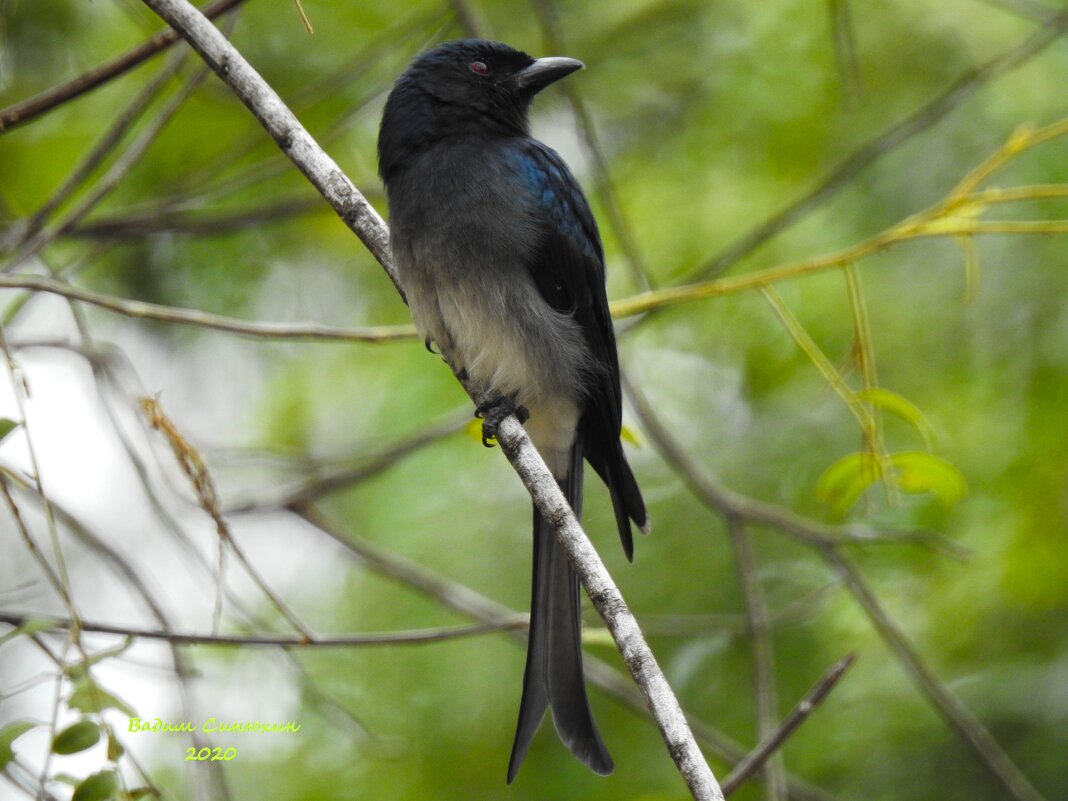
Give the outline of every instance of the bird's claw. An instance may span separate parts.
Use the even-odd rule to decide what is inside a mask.
[[[488,448],[492,448],[494,444],[491,440],[496,440],[497,431],[500,424],[507,417],[514,414],[521,424],[529,418],[529,411],[517,403],[515,398],[510,396],[496,396],[476,406],[475,417],[483,419],[482,432],[482,444]]]

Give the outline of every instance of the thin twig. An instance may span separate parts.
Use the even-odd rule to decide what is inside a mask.
[[[141,639],[159,640],[181,645],[209,645],[235,647],[258,646],[313,648],[402,645],[416,645],[446,641],[509,630],[525,631],[528,626],[527,618],[517,614],[513,619],[484,622],[461,626],[415,629],[399,631],[344,635],[323,635],[308,639],[303,637],[268,635],[224,635],[181,633],[170,630],[157,630],[120,626],[96,622],[78,621],[82,632],[106,634]],[[49,629],[69,631],[74,624],[70,619],[41,617],[34,615],[0,612],[0,621],[17,627],[29,621],[49,621]]]
[[[467,408],[427,428],[421,430],[407,438],[391,444],[356,464],[346,466],[310,480],[273,498],[258,498],[252,501],[236,502],[225,507],[226,513],[230,515],[262,512],[274,508],[297,507],[312,503],[331,494],[348,489],[359,483],[379,474],[416,452],[462,430],[471,421],[471,413]]]
[[[782,745],[811,714],[835,687],[855,661],[855,654],[849,654],[828,669],[776,729],[764,738],[742,761],[738,762],[723,783],[724,796],[728,796],[749,778],[755,774],[769,757],[777,752]]]
[[[778,695],[775,681],[773,647],[767,604],[760,581],[750,533],[746,529],[744,520],[737,516],[728,516],[728,531],[734,552],[738,575],[743,595],[752,656],[753,685],[757,714],[757,741],[763,741],[775,731],[778,719]],[[781,754],[773,754],[765,763],[762,770],[765,782],[766,798],[770,801],[778,801],[786,796],[786,775]]]
[[[930,670],[884,611],[860,574],[842,553],[837,543],[824,537],[805,536],[800,538],[816,548],[818,552],[835,570],[908,673],[951,727],[959,734],[1017,801],[1043,801],[1042,797],[988,731]],[[666,460],[683,475],[699,500],[728,519],[738,517],[756,522],[749,514],[748,504],[739,504],[732,494],[697,468],[678,444],[672,440],[640,392],[625,380],[624,384],[643,426]],[[765,519],[761,521],[787,533],[783,526]],[[788,517],[783,522],[797,524]]]
[[[94,533],[62,505],[47,498],[56,518],[77,541],[114,570],[119,577],[141,597],[148,611],[157,621],[163,631],[171,631],[171,624],[162,606],[151,593],[146,584],[123,553],[104,539]],[[191,656],[171,644],[169,649],[178,683],[180,703],[185,711],[191,708],[189,681],[197,672]],[[214,786],[211,797],[226,801],[231,797],[225,777],[219,765],[209,766],[209,775]],[[27,497],[43,507],[46,500],[32,486],[18,485]],[[193,732],[189,740],[198,750],[206,744],[199,733]],[[139,774],[149,786],[154,786],[146,772],[135,762]]]
[[[35,96],[0,110],[0,133],[8,131],[58,107],[67,102],[121,75],[174,44],[179,39],[174,30],[168,29],[158,33],[144,43],[121,55],[65,83],[51,88]],[[245,0],[214,0],[203,7],[201,11],[209,20],[234,8]]]
[[[922,238],[947,238],[988,234],[1043,234],[1068,233],[1068,220],[1007,221],[981,220],[975,218],[982,209],[981,202],[992,190],[977,192],[978,187],[1022,153],[1054,139],[1068,135],[1068,119],[1062,119],[1043,127],[1020,126],[1000,148],[968,173],[942,198],[928,207],[857,244],[832,253],[725,278],[721,278],[646,292],[611,303],[612,317],[625,317],[660,308],[769,286],[775,283],[850,265],[899,243]],[[1012,200],[1051,196],[1046,187],[1022,187],[1007,197]],[[1064,16],[1068,27],[1068,10]]]
[[[332,159],[327,155],[276,93],[215,27],[186,0],[144,0],[144,2],[180,33],[247,107],[293,163],[323,196],[342,220],[361,240],[383,267],[403,297],[390,252],[388,231],[381,217]]]
[[[217,623],[222,596],[226,582],[223,571],[225,566],[224,555],[225,547],[232,551],[252,581],[279,612],[305,640],[312,640],[316,638],[279,594],[273,590],[245,553],[243,548],[235,539],[221,510],[212,477],[200,453],[179,431],[163,410],[157,399],[145,396],[140,399],[140,407],[152,428],[161,432],[170,446],[180,469],[190,481],[200,506],[213,520],[220,543],[218,590],[215,619]]]
[[[818,551],[840,576],[868,617],[873,626],[909,675],[950,727],[957,733],[1017,801],[1046,801],[986,728],[934,673],[922,659],[905,635],[896,625],[879,602],[860,572],[845,555],[835,549],[823,546]]]
[[[685,481],[696,497],[712,510],[725,516],[734,515],[752,523],[762,524],[807,544],[833,546],[855,544],[899,543],[905,541],[915,541],[952,558],[963,560],[968,553],[955,543],[933,532],[921,531],[896,532],[879,530],[865,524],[829,525],[801,516],[785,508],[740,493],[727,487],[707,471],[700,468],[658,418],[647,398],[623,373],[623,387],[644,430],[665,460]]]
[[[300,18],[308,34],[313,34],[314,32],[313,26],[307,16],[300,0],[294,0]]]
[[[694,272],[691,278],[706,279],[719,275],[773,237],[819,207],[871,164],[910,139],[935,125],[987,83],[1022,66],[1036,57],[1068,30],[1068,9],[1049,16],[1041,29],[1023,39],[1019,43],[974,69],[964,73],[942,93],[909,116],[891,126],[853,151],[814,187],[797,200],[742,236]]]
[[[856,36],[851,13],[850,0],[829,0],[829,14],[836,61],[838,68],[840,88],[847,108],[853,108],[858,105],[862,92],[862,86],[855,42]]]
[[[348,531],[343,531],[313,505],[301,505],[291,510],[321,534],[328,537],[371,569],[429,597],[446,607],[466,616],[485,622],[507,620],[518,613],[467,586],[440,574],[399,554]],[[645,699],[632,680],[605,661],[587,654],[584,658],[585,677],[595,686],[633,711],[646,718],[649,714]],[[748,750],[725,734],[695,718],[688,716],[688,721],[695,735],[705,747],[725,761],[738,762],[746,756]],[[796,777],[788,776],[789,796],[797,801],[834,801],[834,796]],[[525,643],[525,631],[514,630],[507,632],[515,642]]]
[[[81,200],[55,225],[34,235],[17,249],[15,254],[3,268],[3,272],[10,272],[72,228],[97,206],[126,176],[146,153],[163,129],[193,93],[207,74],[207,68],[201,67],[187,77],[178,91],[164,106],[134,141],[96,183],[90,192]]]
[[[14,756],[4,767],[2,775],[34,801],[58,801],[57,796],[52,793],[40,782],[36,781],[30,768],[21,762],[18,756]]]
[[[571,106],[582,142],[593,165],[597,194],[605,211],[610,226],[622,249],[635,286],[641,291],[653,288],[651,274],[620,204],[607,159],[600,141],[593,118],[578,89],[578,83],[564,82],[563,91]],[[554,55],[564,55],[563,33],[556,8],[552,0],[533,0],[533,5],[539,20],[546,43]]]
[[[247,321],[201,311],[114,297],[78,288],[57,280],[34,275],[0,275],[0,288],[23,289],[53,294],[103,308],[131,318],[156,320],[262,338],[332,342],[359,342],[382,343],[416,338],[414,328],[408,325],[355,328],[332,327],[315,323],[280,323]]]
[[[161,207],[142,213],[97,218],[75,226],[66,236],[94,239],[114,240],[137,239],[165,234],[214,236],[323,210],[322,199],[318,196],[286,199],[251,208],[207,214],[192,214],[184,212],[171,212]]]
[[[188,51],[174,54],[149,84],[144,87],[87,154],[82,159],[41,207],[22,224],[18,226],[18,240],[14,246],[19,246],[38,233],[56,209],[69,199],[104,161],[118,145],[137,120],[145,113],[172,77],[177,74]]]

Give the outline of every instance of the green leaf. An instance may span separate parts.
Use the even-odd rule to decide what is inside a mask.
[[[55,735],[52,744],[52,751],[57,754],[66,755],[77,753],[89,749],[99,742],[101,735],[99,725],[93,721],[87,719],[83,719]]]
[[[13,630],[6,633],[0,637],[0,645],[18,637],[48,630],[56,626],[53,620],[31,618],[26,620],[19,626]]]
[[[0,771],[10,762],[14,755],[12,744],[17,738],[34,728],[38,724],[28,721],[16,721],[7,725],[0,729]]]
[[[846,455],[829,466],[819,478],[816,489],[817,498],[829,507],[836,517],[843,517],[869,487],[877,480],[879,473],[875,459],[869,452],[857,452]]]
[[[4,439],[16,428],[21,424],[9,418],[4,417],[0,419],[0,442]]]
[[[953,465],[941,458],[922,451],[906,451],[890,455],[889,460],[898,485],[903,492],[914,494],[932,493],[948,506],[957,502],[967,493],[967,483],[962,473]],[[829,507],[836,516],[841,517],[847,513],[868,488],[880,478],[876,459],[868,452],[855,452],[841,458],[826,469],[818,481],[816,490],[818,499]]]
[[[140,799],[151,798],[156,798],[160,796],[151,788],[147,787],[139,787],[130,789],[124,798],[130,801],[139,801]]]
[[[463,429],[464,434],[475,441],[481,443],[482,441],[482,420],[475,418],[468,422]]]
[[[125,750],[121,743],[114,735],[109,735],[107,742],[107,758],[111,761],[116,761],[123,756]]]
[[[110,770],[104,770],[89,776],[76,787],[72,797],[72,801],[106,801],[115,797],[119,790],[119,783],[115,772]]]
[[[931,449],[935,440],[935,431],[921,410],[915,404],[898,394],[880,387],[873,387],[861,391],[856,394],[858,400],[868,403],[896,416],[914,426],[924,439],[924,443],[927,448]]]
[[[893,454],[890,459],[896,470],[900,487],[903,491],[916,494],[931,493],[946,505],[951,505],[960,501],[967,493],[967,482],[960,470],[946,460],[925,452],[909,451]]]
[[[623,425],[620,432],[620,436],[622,440],[629,442],[636,447],[642,447],[642,440],[637,431],[625,425]]]
[[[64,670],[67,676],[73,680],[77,680],[83,678],[86,672],[86,665],[91,666],[110,658],[120,655],[130,648],[134,642],[134,637],[127,635],[121,643],[111,648],[95,653],[86,660],[67,666]]]
[[[99,713],[108,708],[118,709],[127,715],[133,717],[137,715],[136,711],[122,699],[112,694],[99,685],[93,686],[89,680],[83,677],[75,681],[71,694],[67,701],[69,707],[85,712]]]

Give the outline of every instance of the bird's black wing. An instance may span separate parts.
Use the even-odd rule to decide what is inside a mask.
[[[538,141],[528,138],[517,152],[518,165],[527,191],[531,193],[541,233],[538,247],[528,260],[529,272],[542,297],[556,310],[570,315],[579,324],[594,362],[580,425],[585,457],[610,490],[621,541],[628,558],[632,558],[633,542],[628,517],[640,527],[646,526],[646,513],[639,489],[624,456],[620,440],[622,412],[618,359],[615,338],[606,295],[604,254],[596,223],[582,190],[559,155]]]

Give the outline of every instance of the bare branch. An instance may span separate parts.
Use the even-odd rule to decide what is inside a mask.
[[[135,239],[165,234],[176,234],[206,236],[218,235],[279,220],[283,220],[324,209],[321,197],[300,197],[277,201],[256,207],[212,214],[193,214],[169,211],[165,208],[158,208],[145,213],[122,215],[92,219],[73,228],[67,235],[82,238],[109,240]]]
[[[849,0],[829,0],[829,13],[836,60],[838,68],[840,88],[847,107],[854,108],[860,100],[862,92],[862,86],[859,65],[856,52],[856,37]]]
[[[964,741],[1017,801],[1045,801],[1043,797],[986,728],[923,661],[913,646],[883,608],[860,572],[843,554],[832,548],[820,547],[819,551],[845,582],[877,632],[894,654],[912,680],[916,683],[945,721]]]
[[[746,530],[745,521],[735,515],[728,518],[728,530],[735,555],[739,580],[744,598],[747,626],[750,636],[753,683],[757,714],[757,739],[762,742],[775,731],[778,714],[778,696],[775,681],[773,647],[767,604],[760,581],[750,533]],[[770,754],[762,768],[768,801],[778,801],[786,796],[786,776],[781,754]]]
[[[305,482],[298,487],[284,491],[275,497],[234,503],[224,509],[229,515],[259,512],[273,508],[297,508],[314,502],[333,493],[347,489],[386,470],[413,453],[459,431],[466,426],[471,418],[469,410],[464,409],[462,413],[453,415],[400,441],[391,444],[369,457],[363,458],[357,463],[338,468]]]
[[[3,268],[2,272],[9,272],[40,251],[62,234],[71,229],[105,198],[126,176],[147,152],[162,130],[196,89],[207,73],[207,68],[201,67],[185,79],[179,91],[165,105],[151,122],[96,183],[91,191],[74,206],[60,221],[50,228],[40,232],[23,242],[14,255]]]
[[[315,637],[264,635],[218,635],[181,633],[173,631],[136,628],[79,620],[78,625],[82,631],[143,639],[160,640],[179,645],[212,645],[234,647],[257,646],[316,648],[395,645],[415,645],[446,641],[500,631],[514,630],[525,631],[529,622],[522,615],[516,615],[513,619],[478,623],[462,626],[405,630],[404,631]],[[59,618],[43,618],[39,616],[0,612],[0,621],[17,627],[29,621],[48,620],[51,629],[69,631],[74,625],[72,620]]]
[[[65,179],[46,202],[28,219],[15,226],[19,245],[38,233],[56,209],[70,198],[105,160],[135,123],[148,109],[153,101],[172,77],[178,73],[183,61],[183,53],[178,52],[165,65],[151,82],[138,93],[124,111],[115,120],[105,133]]]
[[[294,512],[319,532],[344,548],[377,573],[391,578],[437,601],[446,607],[476,620],[489,621],[506,620],[516,615],[515,611],[481,594],[469,587],[439,574],[424,566],[333,524],[312,504],[292,508]],[[602,660],[587,654],[584,658],[585,676],[590,682],[608,695],[644,717],[649,714],[645,699],[633,681],[614,667]],[[706,748],[726,761],[737,762],[746,757],[747,749],[722,732],[692,717],[687,718],[695,735]],[[799,801],[835,801],[835,797],[797,777],[787,776],[790,797]],[[516,641],[525,641],[525,632],[513,630],[508,632]]]
[[[907,639],[882,608],[859,572],[843,554],[837,542],[824,536],[813,537],[811,528],[805,521],[788,513],[775,511],[723,487],[715,480],[703,474],[668,435],[643,397],[631,384],[625,382],[625,386],[647,431],[670,464],[684,476],[695,495],[707,505],[727,518],[758,519],[749,515],[755,512],[765,522],[782,531],[794,534],[814,547],[839,576],[868,616],[873,626],[891,649],[907,672],[954,731],[956,731],[1017,801],[1044,801],[1042,797],[989,732],[937,677],[921,659]]]
[[[174,30],[168,29],[157,34],[147,41],[124,54],[89,71],[66,83],[54,87],[26,100],[22,101],[0,111],[0,134],[25,123],[121,75],[174,44],[179,39]],[[204,6],[201,12],[210,20],[238,6],[243,0],[216,0]]]
[[[780,748],[783,744],[810,715],[838,683],[855,661],[855,654],[849,654],[828,669],[776,730],[764,738],[756,748],[734,767],[723,783],[724,796],[729,796],[744,782],[758,771],[763,763]]]
[[[706,279],[719,275],[767,241],[792,225],[835,194],[864,169],[905,142],[935,125],[987,83],[1029,62],[1068,31],[1068,10],[1063,10],[1047,18],[1042,28],[1007,50],[974,69],[967,71],[943,92],[909,116],[891,126],[852,152],[814,187],[793,203],[775,214],[737,240],[694,272],[693,279]]]
[[[582,98],[577,84],[565,82],[562,87],[572,109],[583,144],[593,164],[596,190],[611,227],[625,256],[625,260],[637,290],[647,290],[653,288],[650,272],[621,206],[604,151],[592,115]],[[564,55],[563,34],[555,5],[551,0],[532,0],[549,50],[558,55]]]
[[[25,289],[53,294],[103,308],[131,318],[156,320],[263,338],[333,342],[367,342],[380,343],[411,339],[415,337],[414,327],[404,325],[361,328],[341,328],[312,323],[281,323],[246,321],[206,312],[114,297],[74,287],[61,281],[33,275],[16,274],[12,275],[0,275],[0,289]]]
[[[382,218],[331,158],[327,155],[276,93],[213,24],[185,0],[143,0],[146,4],[180,33],[247,107],[293,163],[323,196],[342,220],[360,239],[384,268],[403,298],[403,291],[397,279],[389,247],[389,233]]]
[[[624,373],[623,385],[643,428],[669,465],[681,475],[696,497],[712,510],[727,517],[734,516],[750,522],[765,525],[811,545],[836,546],[850,544],[871,544],[916,541],[953,558],[964,559],[967,553],[959,545],[935,533],[924,531],[894,532],[882,531],[863,524],[832,526],[798,515],[785,508],[742,494],[722,484],[718,478],[699,468],[656,416],[650,403]]]

